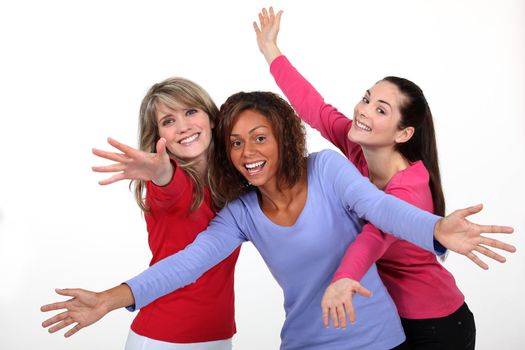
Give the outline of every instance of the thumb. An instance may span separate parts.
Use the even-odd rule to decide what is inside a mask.
[[[365,288],[360,285],[356,287],[356,293],[364,297],[370,297],[372,296],[372,292],[369,290]]]
[[[77,297],[79,293],[79,289],[63,289],[57,288],[56,287],[55,292],[60,295],[73,297]]]
[[[478,213],[482,210],[483,206],[482,204],[477,204],[477,205],[469,207],[462,209],[457,210],[453,213],[456,215],[459,215],[460,217],[465,218],[471,215],[477,214]]]
[[[157,143],[156,146],[156,153],[162,158],[167,157],[166,142],[167,142],[165,138],[160,138]]]

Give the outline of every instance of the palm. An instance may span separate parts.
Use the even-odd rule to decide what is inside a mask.
[[[260,30],[257,34],[257,40],[259,47],[263,47],[269,44],[276,44],[278,34],[279,30],[279,22],[275,20],[275,16],[273,16],[273,9],[272,12],[272,16],[265,15],[259,14],[260,26]],[[262,12],[264,13],[267,11],[265,10]]]
[[[97,321],[102,318],[105,314],[101,306],[96,297],[95,293],[85,291],[85,294],[81,294],[77,297],[71,300],[68,306],[69,314],[72,319],[83,327],[89,326]]]
[[[102,185],[110,184],[122,180],[135,180],[152,181],[160,185],[164,185],[171,177],[171,173],[172,169],[170,164],[169,157],[166,151],[166,145],[164,140],[160,140],[157,144],[157,153],[150,153],[135,149],[112,139],[108,139],[108,143],[119,150],[122,153],[102,151],[104,150],[93,149],[93,153],[99,157],[116,162],[116,163],[105,166],[96,166],[91,169],[96,172],[117,173],[110,177],[99,182]]]
[[[478,228],[463,217],[460,216],[455,213],[453,213],[443,219],[441,229],[451,232],[450,239],[450,249],[461,254],[465,254],[474,249],[481,239],[480,232]]]
[[[510,252],[515,252],[516,248],[509,244],[504,243],[498,240],[486,237],[481,235],[483,233],[513,233],[512,227],[489,225],[480,225],[469,221],[465,218],[481,211],[482,205],[457,210],[438,221],[435,228],[435,237],[442,245],[451,250],[466,256],[478,265],[484,269],[488,269],[488,265],[473,253],[477,252],[500,262],[505,262],[505,258],[486,247],[491,247],[504,250]]]
[[[104,306],[102,301],[97,293],[81,289],[69,289],[61,290],[59,289],[55,291],[61,295],[73,297],[69,300],[64,302],[58,302],[42,306],[40,311],[48,312],[46,311],[65,310],[41,323],[43,327],[50,327],[48,332],[53,333],[71,325],[75,323],[77,324],[65,333],[66,338],[72,335],[81,329],[94,323],[100,319],[108,312]]]
[[[355,314],[352,299],[354,294],[359,294],[366,297],[371,296],[371,292],[360,285],[358,282],[348,278],[342,278],[331,284],[326,290],[321,302],[323,322],[326,328],[329,326],[329,321],[331,318],[334,328],[345,328],[347,323],[347,316],[351,323],[355,323]]]

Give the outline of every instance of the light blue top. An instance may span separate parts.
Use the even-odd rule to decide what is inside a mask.
[[[308,191],[306,205],[293,226],[281,226],[274,223],[262,212],[255,190],[230,203],[212,220],[208,229],[199,235],[193,243],[180,252],[164,259],[134,278],[126,282],[132,290],[136,305],[130,309],[141,308],[157,298],[193,282],[203,273],[226,257],[238,246],[246,241],[251,241],[258,250],[275,278],[283,290],[286,318],[281,333],[281,349],[324,349],[389,349],[401,343],[405,339],[396,309],[377,273],[375,264],[360,281],[362,285],[372,291],[372,298],[354,297],[357,322],[343,330],[326,329],[322,324],[321,299],[348,246],[360,231],[364,220],[368,220],[384,232],[390,232],[434,253],[433,229],[439,217],[421,210],[379,190],[357,171],[355,167],[342,156],[334,151],[327,150],[309,155],[307,166],[308,176]]]

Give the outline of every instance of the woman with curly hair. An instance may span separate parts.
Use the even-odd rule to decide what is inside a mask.
[[[71,290],[72,300],[43,306],[44,311],[66,309],[63,313],[46,321],[47,325],[68,320],[75,322],[78,329],[95,322],[111,310],[122,307],[133,310],[143,307],[159,297],[191,283],[247,240],[254,244],[283,290],[286,319],[281,332],[281,349],[371,349],[392,348],[403,342],[404,336],[397,312],[374,268],[363,277],[374,294],[374,298],[356,298],[355,308],[363,315],[364,321],[345,331],[324,328],[319,309],[322,295],[330,280],[330,274],[339,264],[347,247],[355,238],[361,227],[363,219],[373,222],[376,226],[433,252],[442,253],[444,249],[433,238],[448,248],[466,254],[479,247],[481,232],[511,232],[511,228],[496,226],[480,226],[465,220],[472,209],[463,209],[448,217],[442,218],[416,208],[379,190],[358,172],[343,156],[329,150],[307,156],[304,127],[292,107],[280,97],[270,92],[241,92],[230,96],[222,106],[214,132],[215,141],[210,156],[210,184],[217,202],[227,204],[193,243],[180,252],[160,261],[141,274],[114,288],[96,295],[88,306],[83,300],[86,290]],[[483,243],[511,251],[514,247],[483,237]]]

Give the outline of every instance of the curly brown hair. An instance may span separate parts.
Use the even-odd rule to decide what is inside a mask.
[[[272,130],[277,140],[279,152],[279,164],[277,173],[278,187],[290,187],[296,184],[306,171],[306,134],[305,129],[300,119],[291,105],[278,95],[271,92],[256,91],[254,92],[239,92],[229,97],[220,108],[218,120],[213,131],[214,143],[210,148],[209,157],[209,182],[214,202],[217,207],[222,207],[227,203],[250,191],[254,188],[237,170],[231,161],[230,154],[231,145],[230,140],[231,131],[241,112],[248,110],[260,113],[268,119],[272,126]]]

